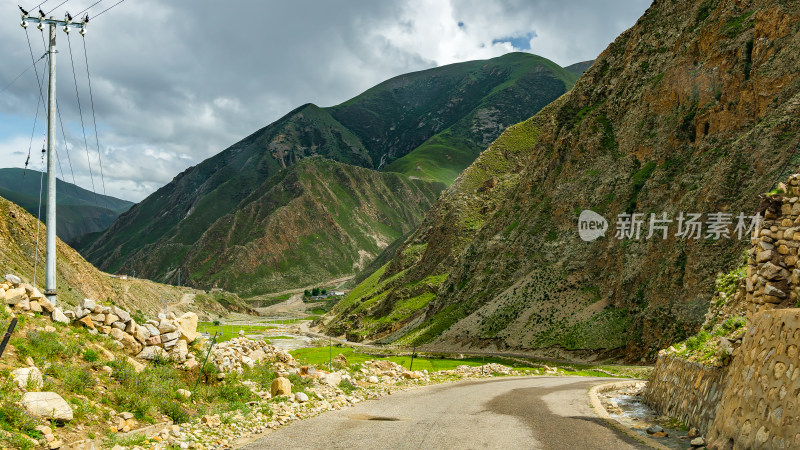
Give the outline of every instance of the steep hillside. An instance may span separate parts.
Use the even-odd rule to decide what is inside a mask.
[[[66,241],[85,234],[104,230],[122,213],[129,209],[134,203],[108,196],[99,195],[70,183],[57,179],[56,185],[57,201],[57,214],[58,218],[57,233],[58,237]],[[0,195],[24,208],[33,215],[37,215],[39,203],[40,184],[42,173],[34,170],[27,170],[12,168],[2,168],[0,172]],[[42,193],[41,221],[46,221],[46,194]],[[46,179],[42,186],[46,189]]]
[[[76,305],[84,298],[91,298],[103,302],[109,301],[116,305],[134,312],[150,315],[163,311],[165,304],[181,304],[175,311],[186,311],[190,309],[202,316],[211,314],[215,316],[229,312],[216,302],[207,302],[201,307],[190,300],[197,291],[187,288],[179,288],[138,279],[117,279],[99,271],[59,239],[57,243],[57,281],[59,305]],[[45,271],[44,267],[46,227],[42,224],[39,229],[40,240],[38,265],[36,259],[36,244],[37,220],[18,205],[0,197],[0,274],[14,274],[44,291]],[[242,302],[233,302],[234,310],[244,312],[247,308]]]
[[[800,53],[800,14],[797,2],[677,1],[656,0],[637,24],[610,44],[570,92],[529,120],[508,129],[454,183],[428,213],[422,226],[398,249],[392,261],[368,278],[337,306],[326,328],[351,338],[426,343],[433,348],[506,348],[550,355],[593,358],[602,356],[653,357],[657,350],[698,330],[714,290],[715,270],[734,267],[748,240],[706,238],[705,224],[700,239],[676,237],[679,212],[701,213],[705,223],[714,212],[754,214],[759,193],[770,190],[786,166],[797,163],[800,122]],[[589,208],[609,220],[606,236],[589,243],[579,239],[577,228],[579,214]],[[637,239],[616,239],[618,214],[643,213],[642,235]],[[666,240],[659,233],[647,240],[649,212],[673,219]]]
[[[135,253],[132,264],[124,266],[122,270],[142,273],[178,254],[186,255],[174,266],[163,266],[168,277],[175,277],[178,266],[182,269],[183,279],[191,285],[202,288],[220,287],[250,296],[350,275],[362,268],[392,242],[410,231],[421,222],[425,212],[436,199],[444,185],[420,180],[411,180],[399,174],[379,172],[344,164],[318,157],[305,158],[256,187],[250,195],[240,203],[237,209],[217,220],[190,246],[176,239],[145,246]]]
[[[209,275],[189,253],[207,255],[209,251],[195,247],[205,231],[255,201],[254,192],[268,193],[276,175],[304,158],[316,155],[357,166],[403,172],[416,178],[448,182],[508,125],[530,116],[572,86],[575,77],[548,60],[529,54],[515,53],[490,60],[455,64],[393,78],[340,105],[329,108],[305,105],[182,174],[124,214],[104,234],[79,241],[79,251],[102,269],[111,272],[136,269],[138,274],[155,280],[176,281],[178,267],[188,264],[192,271],[191,282],[205,285],[213,281],[199,275]],[[277,282],[280,272],[275,272],[277,260],[267,262],[260,267],[253,261],[248,269]],[[410,230],[419,223],[415,221],[391,225],[392,232],[380,231],[381,239],[400,236],[397,231]],[[347,265],[352,272],[353,262],[349,256],[335,263],[337,274]],[[404,166],[386,166],[411,152],[415,154]],[[346,224],[331,222],[327,234],[337,234]],[[403,220],[414,218],[422,204],[412,203],[415,213],[399,215]],[[373,245],[360,249],[370,258],[377,252]],[[234,286],[239,282],[215,278],[213,282]],[[212,273],[232,273],[234,265],[227,269],[218,268]],[[381,210],[386,205],[376,204],[363,208]],[[263,200],[280,204],[287,199],[281,198]],[[308,282],[324,281],[309,275]],[[376,177],[360,170],[359,176]],[[422,190],[430,192],[434,185],[430,184]],[[241,230],[249,237],[254,230]],[[300,258],[314,258],[313,252]],[[293,275],[282,284],[295,280]],[[297,214],[315,214],[316,210]],[[372,195],[369,200],[382,200]]]

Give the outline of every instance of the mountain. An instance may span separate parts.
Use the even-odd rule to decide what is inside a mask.
[[[112,197],[97,194],[61,180],[56,179],[57,209],[57,236],[63,240],[68,241],[82,235],[104,230],[121,214],[129,209],[134,203]],[[41,221],[46,222],[46,180],[41,180],[42,173],[34,170],[26,170],[15,168],[2,168],[0,172],[0,195],[24,208],[36,217],[39,207],[40,181],[43,189],[42,195]]]
[[[163,311],[166,304],[170,304],[170,310],[181,311],[191,310],[205,317],[217,317],[230,311],[244,312],[250,310],[241,300],[229,294],[223,298],[226,306],[215,300],[214,296],[202,295],[194,289],[183,288],[155,283],[147,280],[114,278],[98,270],[62,241],[57,239],[57,270],[58,306],[77,305],[84,298],[91,298],[106,304],[112,303],[135,313],[152,316]],[[17,204],[0,197],[0,275],[13,274],[44,292],[45,268],[45,244],[46,228],[43,224],[39,226],[38,262],[37,257],[37,219]]]
[[[370,261],[384,247],[416,226],[437,193],[507,126],[529,116],[573,86],[575,77],[552,62],[531,54],[515,53],[492,59],[455,64],[399,76],[380,84],[342,104],[325,109],[307,103],[213,157],[184,172],[123,215],[103,234],[79,242],[79,250],[102,270],[132,272],[160,281],[177,282],[178,268],[191,283],[200,286],[218,284],[247,294],[282,288],[297,282],[304,285],[326,281],[325,274],[350,274]],[[308,196],[317,189],[292,180],[302,176],[291,167],[312,155],[367,169],[380,170],[384,175],[337,164],[313,164],[337,173],[319,174],[319,179],[335,183],[327,195],[332,200],[341,187],[359,209],[354,219],[342,214],[327,222],[327,229],[315,228],[323,236],[339,236],[332,246],[349,248],[335,250],[336,259],[323,271],[312,247],[304,246],[304,254],[291,256],[275,247],[266,259],[230,260],[234,246],[275,239],[262,228],[239,229],[226,245],[208,238],[235,220],[254,226],[269,222],[267,215],[281,213],[280,206]],[[337,209],[339,204],[323,205],[309,202],[299,204],[298,216],[317,216],[324,208]],[[282,278],[283,269],[291,271],[301,261],[314,261],[315,269]],[[222,244],[227,255],[209,259],[210,248],[218,248]],[[361,220],[357,234],[350,234],[351,225],[340,220]],[[387,186],[398,187],[397,197],[388,196]],[[418,180],[412,183],[389,172],[397,172]],[[241,210],[264,215],[244,218]],[[375,239],[363,240],[363,234],[375,234]],[[232,275],[241,268],[247,275]],[[397,214],[385,213],[390,206]],[[371,188],[381,195],[368,194]]]
[[[707,238],[708,213],[755,214],[759,194],[771,190],[787,168],[798,166],[800,154],[800,53],[800,11],[793,2],[713,0],[702,2],[656,0],[632,28],[620,35],[580,78],[572,90],[528,120],[507,129],[442,195],[420,226],[395,252],[391,260],[361,283],[335,307],[325,326],[328,332],[346,334],[348,339],[424,344],[433,349],[508,349],[546,356],[578,358],[624,357],[630,360],[653,358],[658,350],[697,331],[713,294],[716,270],[735,267],[749,240]],[[579,214],[589,208],[609,221],[606,236],[587,243],[578,236]],[[639,239],[616,239],[619,214],[643,213],[643,233]],[[700,239],[676,237],[679,213],[703,213],[703,234]],[[646,239],[650,212],[673,220],[668,235]]]
[[[571,73],[577,77],[580,77],[594,62],[594,60],[590,60],[588,61],[579,62],[565,67],[564,68],[565,70]]]
[[[337,162],[317,156],[303,159],[257,186],[234,210],[218,219],[191,245],[182,244],[176,239],[144,246],[134,256],[134,262],[128,267],[140,274],[168,260],[176,252],[186,252],[180,263],[186,283],[201,288],[220,287],[250,296],[287,288],[307,285],[310,281],[323,281],[348,276],[364,267],[389,244],[410,231],[420,223],[425,212],[444,188],[444,184],[410,179],[400,174],[380,172]],[[172,277],[177,267],[162,267]]]

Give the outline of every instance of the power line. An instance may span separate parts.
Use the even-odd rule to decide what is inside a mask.
[[[56,9],[68,2],[70,0],[64,0],[64,1],[46,13],[46,15],[48,15],[54,11]]]
[[[43,101],[42,85],[40,79],[38,75],[38,70],[35,70],[36,77],[39,90],[39,95],[37,99],[37,107],[33,125],[32,130],[31,136],[29,144],[28,152],[25,164],[25,170],[23,173],[23,179],[24,179],[30,160],[33,139],[35,134],[36,124],[38,120],[38,115],[39,109]],[[29,34],[26,28],[26,37],[30,53],[32,60],[34,60],[34,56],[32,51],[32,47],[30,43]],[[35,60],[33,66],[35,69]]]
[[[124,2],[126,0],[120,0],[120,1],[116,3],[108,8],[95,15],[94,18],[95,19],[104,13],[118,5]]]
[[[99,0],[97,1],[88,7],[81,11],[74,15],[77,17],[79,16],[93,7],[98,4],[102,2],[104,0]]]
[[[71,41],[69,38],[69,34],[67,34],[72,69],[75,88],[78,107],[86,152],[92,186],[92,190],[95,194],[95,205],[97,206],[97,195],[93,177],[93,173],[91,165],[91,159],[89,154],[88,143],[86,136],[81,103],[80,101],[74,62],[71,45]]]
[[[85,35],[82,40],[85,54],[85,60],[91,105],[92,115],[96,141],[101,177],[104,199],[107,209],[109,209],[104,180],[101,152],[99,141],[93,97],[93,93],[88,60],[88,53],[86,49]]]
[[[31,66],[29,66],[24,70],[17,76],[6,86],[1,90],[0,89],[0,93],[4,92],[9,88],[20,78],[32,68],[41,60],[46,56],[47,56],[47,52],[38,59],[33,62]]]

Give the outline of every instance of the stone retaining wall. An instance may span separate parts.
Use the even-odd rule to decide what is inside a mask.
[[[726,385],[727,368],[712,367],[663,354],[659,357],[644,394],[644,400],[660,414],[680,419],[688,426],[697,428],[702,435],[709,430],[716,415],[718,406]]]
[[[784,309],[756,313],[740,348],[730,367],[728,385],[717,411],[717,418],[709,431],[707,440],[711,448],[800,448],[800,360],[797,355],[800,344],[800,309]]]

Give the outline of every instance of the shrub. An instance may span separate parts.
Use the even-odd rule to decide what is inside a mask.
[[[83,353],[83,359],[88,362],[93,363],[98,361],[99,360],[99,356],[98,352],[92,349],[86,349]]]

